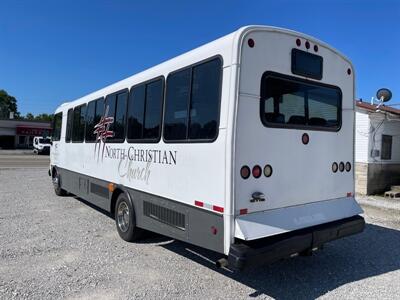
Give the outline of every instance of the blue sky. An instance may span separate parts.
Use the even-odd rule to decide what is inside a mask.
[[[204,1],[125,1],[121,0],[107,1],[36,1],[0,0],[0,89],[4,89],[17,98],[21,113],[52,113],[61,102],[75,99],[231,32],[244,25],[259,24],[283,27],[306,33],[324,41],[338,49],[352,60],[356,69],[356,96],[368,101],[380,87],[389,87],[394,95],[392,103],[400,103],[400,1],[393,0],[315,1]]]

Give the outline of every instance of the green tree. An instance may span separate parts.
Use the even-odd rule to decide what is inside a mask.
[[[21,115],[18,111],[17,106],[17,102],[16,98],[10,95],[4,90],[0,90],[0,118],[9,118],[10,114],[10,112],[14,112],[14,117],[17,118]]]
[[[53,115],[51,114],[41,113],[43,114],[36,115],[34,119],[40,121],[52,121],[53,117]]]
[[[34,116],[32,113],[27,113],[25,117],[24,118],[24,119],[29,120],[34,120],[35,117]]]

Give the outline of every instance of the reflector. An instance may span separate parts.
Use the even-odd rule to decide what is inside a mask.
[[[267,164],[264,168],[264,174],[266,177],[270,177],[272,175],[273,171],[273,170],[271,166]]]

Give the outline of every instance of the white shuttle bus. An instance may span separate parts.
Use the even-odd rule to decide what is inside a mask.
[[[115,218],[117,230],[123,240],[132,241],[139,238],[145,229],[221,253],[221,258],[216,264],[236,269],[298,255],[309,254],[327,242],[363,231],[365,225],[361,209],[354,198],[354,70],[350,61],[330,46],[307,35],[284,29],[262,26],[249,26],[69,103],[62,104],[55,112],[54,128],[52,140],[50,174],[57,195],[71,193],[111,213]]]

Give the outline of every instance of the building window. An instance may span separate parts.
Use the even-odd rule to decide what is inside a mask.
[[[391,159],[392,151],[392,136],[388,135],[382,135],[381,154],[381,159],[384,160],[389,160]]]
[[[213,141],[217,136],[218,130],[222,67],[222,63],[221,59],[217,58],[174,73],[170,75],[167,80],[167,89],[165,105],[164,126],[164,139],[167,141]]]
[[[134,87],[131,90],[128,106],[128,130],[127,135],[128,141],[136,142],[142,140],[147,142],[152,141],[157,142],[160,137],[161,118],[163,97],[163,79],[159,79],[154,81]]]
[[[52,140],[55,141],[59,141],[61,136],[62,122],[62,112],[55,114],[53,121],[53,129]]]
[[[108,139],[109,141],[118,142],[123,142],[125,139],[126,110],[128,96],[128,90],[112,94],[107,96],[106,100],[105,105],[108,109],[108,113],[107,116],[114,118],[113,123],[110,124],[109,130],[114,132],[114,136]]]
[[[21,145],[25,145],[26,137],[27,136],[19,136],[18,141],[18,145],[23,146]]]
[[[74,108],[73,117],[72,139],[72,142],[82,142],[84,141],[85,131],[85,122],[86,108],[86,104],[84,104]]]

